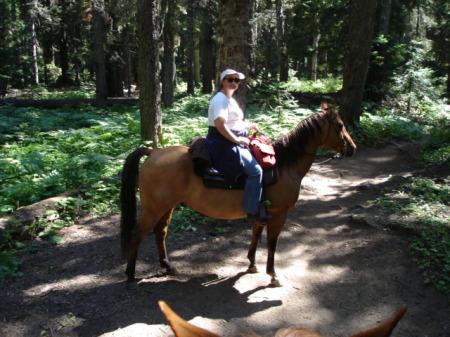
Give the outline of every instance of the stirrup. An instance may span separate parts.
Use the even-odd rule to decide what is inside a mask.
[[[262,203],[259,205],[259,209],[258,214],[248,214],[247,217],[250,221],[257,221],[262,223],[266,223],[272,219],[274,218],[271,215],[267,214],[266,208]]]

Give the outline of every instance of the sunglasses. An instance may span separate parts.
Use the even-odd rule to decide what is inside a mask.
[[[240,81],[240,79],[238,78],[225,78],[225,80],[226,80],[230,83],[232,83],[234,81],[235,83],[239,83]]]

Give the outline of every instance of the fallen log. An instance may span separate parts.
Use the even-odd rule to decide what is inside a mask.
[[[10,105],[18,108],[21,107],[32,107],[48,109],[52,109],[61,108],[68,105],[83,105],[83,104],[96,106],[96,99],[0,99],[0,106],[5,105]],[[108,106],[119,104],[128,105],[137,105],[139,101],[138,98],[108,98],[107,103]]]
[[[71,190],[60,195],[43,200],[30,205],[18,208],[17,210],[10,214],[0,217],[0,242],[5,241],[4,233],[9,230],[13,230],[17,239],[25,240],[30,238],[30,234],[28,230],[29,226],[33,224],[37,220],[41,218],[48,218],[49,216],[47,212],[49,210],[56,210],[59,203],[71,197],[80,197],[80,190]]]
[[[320,105],[323,100],[335,100],[339,106],[340,100],[340,92],[330,93],[325,94],[313,93],[294,92],[290,92],[290,93],[295,100],[300,104],[308,106],[315,106]]]

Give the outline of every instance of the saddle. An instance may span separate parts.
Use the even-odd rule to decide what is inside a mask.
[[[244,189],[247,176],[244,174],[238,177],[236,181],[231,184],[227,182],[222,174],[218,170],[213,167],[211,156],[205,144],[206,137],[202,136],[198,136],[193,141],[189,143],[189,152],[192,158],[194,173],[201,178],[206,187],[226,189]],[[277,175],[276,166],[268,168],[263,168],[263,187],[266,187],[275,184],[277,180]]]

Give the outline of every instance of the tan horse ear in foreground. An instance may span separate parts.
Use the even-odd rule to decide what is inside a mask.
[[[177,337],[222,337],[209,331],[196,326],[186,321],[175,313],[164,301],[158,301],[159,305],[167,320],[176,336]],[[358,333],[349,337],[388,337],[392,332],[408,308],[405,306],[400,308],[394,316],[389,320],[373,329]],[[299,328],[289,328],[287,329],[280,329],[275,335],[275,337],[324,337],[324,336],[316,332],[310,330]],[[251,334],[252,337],[258,337],[254,334]]]

